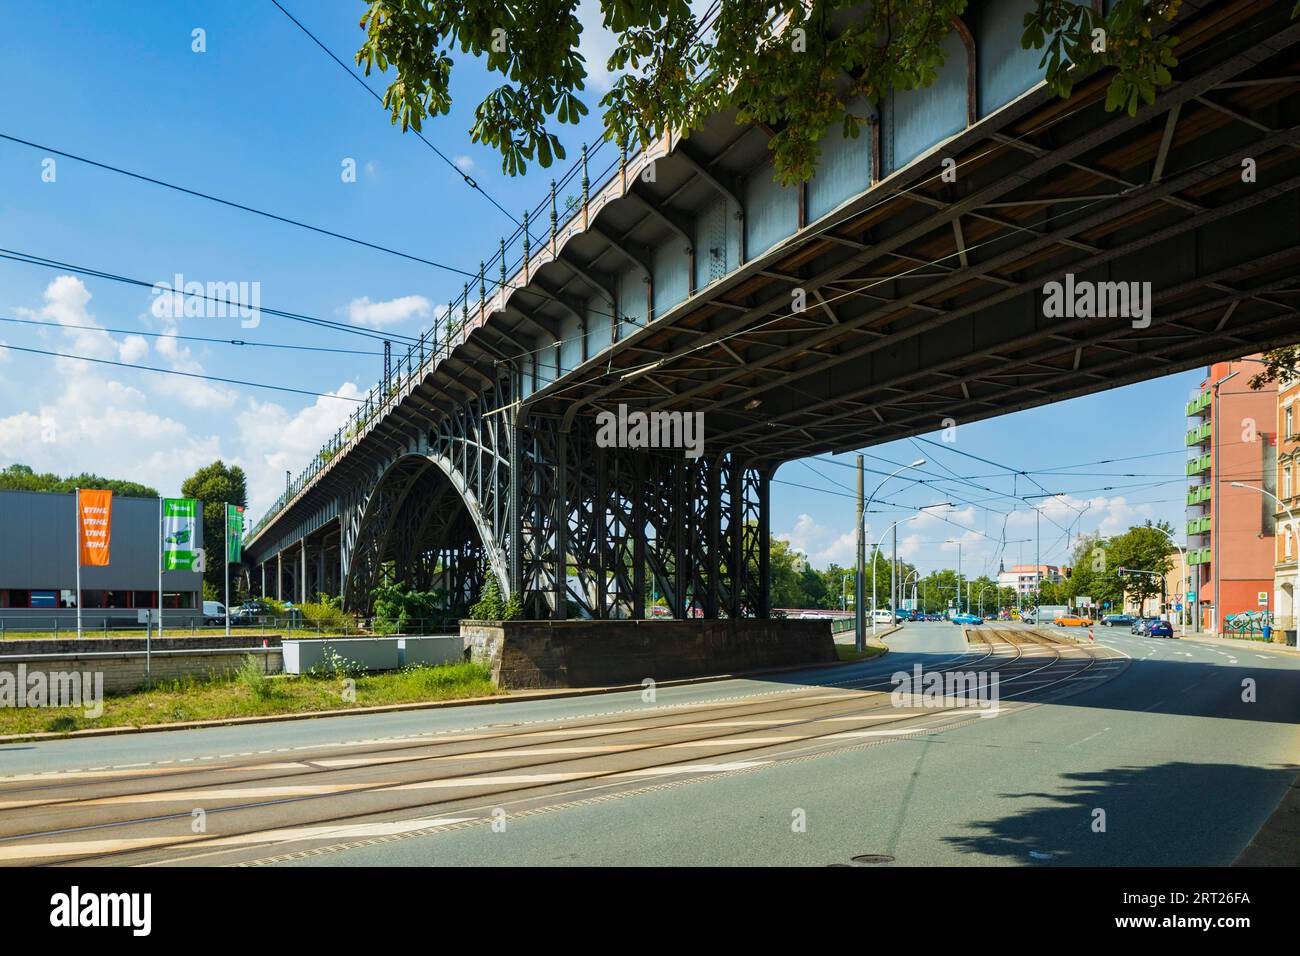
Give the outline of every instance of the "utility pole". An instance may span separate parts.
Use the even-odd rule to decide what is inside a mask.
[[[1041,511],[1035,506],[1036,524],[1036,560],[1034,577],[1035,583],[1035,607],[1037,608],[1041,603],[1042,566],[1041,561]]]
[[[864,593],[865,577],[864,472],[864,458],[860,453],[857,458],[856,574],[855,591],[855,647],[858,652],[865,651],[865,622]]]
[[[892,534],[891,580],[891,612],[896,615],[898,610],[898,586],[897,575],[898,569],[897,546],[897,523],[895,523]]]

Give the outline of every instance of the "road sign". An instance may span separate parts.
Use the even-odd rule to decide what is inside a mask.
[[[1196,594],[1192,591],[1188,591],[1186,594],[1186,600],[1189,604],[1195,602],[1196,598]]]
[[[1269,597],[1268,592],[1262,591],[1257,593],[1259,607],[1260,606],[1264,607],[1269,605]]]
[[[1182,603],[1176,603],[1175,606],[1175,610],[1180,612],[1184,609]]]

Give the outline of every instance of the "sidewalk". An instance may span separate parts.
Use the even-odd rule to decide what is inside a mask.
[[[1215,637],[1207,635],[1190,635],[1180,638],[1175,634],[1177,639],[1200,643],[1225,649],[1229,648],[1237,650],[1250,649],[1262,652],[1270,652],[1275,651],[1293,655],[1300,655],[1300,650],[1292,646],[1259,640],[1241,639]]]

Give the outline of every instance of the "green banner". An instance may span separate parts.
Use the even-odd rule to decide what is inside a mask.
[[[240,563],[242,555],[242,545],[244,526],[244,508],[238,506],[227,504],[227,563]]]
[[[198,502],[194,499],[163,499],[163,537],[162,544],[163,564],[164,570],[194,570],[196,551],[195,543],[197,534]]]

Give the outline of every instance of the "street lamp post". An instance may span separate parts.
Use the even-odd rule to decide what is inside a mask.
[[[1157,526],[1158,530],[1162,531],[1170,540],[1179,553],[1182,572],[1180,579],[1180,586],[1190,584],[1190,569],[1186,559],[1186,551],[1178,542],[1172,533]],[[1187,628],[1187,619],[1190,615],[1191,609],[1189,605],[1180,612],[1180,629],[1182,636],[1186,638]],[[1180,604],[1187,604],[1185,590],[1180,594]]]
[[[865,611],[862,590],[865,552],[865,529],[866,515],[875,496],[890,479],[911,468],[917,468],[927,463],[925,458],[921,458],[892,472],[881,481],[863,504],[862,491],[862,457],[858,455],[858,494],[859,508],[857,516],[857,564],[859,573],[855,611],[855,647],[858,652],[865,651]],[[874,589],[874,556],[873,558],[873,591]],[[874,611],[874,593],[873,595],[873,613]]]
[[[1287,505],[1274,494],[1265,489],[1238,481],[1233,481],[1230,486],[1249,489],[1260,493],[1271,499],[1286,512],[1289,521],[1292,534],[1296,541],[1298,555],[1300,555],[1300,526],[1297,526],[1295,515]],[[1298,560],[1293,589],[1293,617],[1296,598],[1300,595],[1300,560]],[[1300,638],[1298,638],[1296,646],[1300,647]],[[1214,507],[1218,507],[1217,500]]]
[[[875,607],[877,598],[876,577],[877,556],[885,535],[902,523],[907,523],[920,517],[922,512],[932,508],[952,506],[952,502],[942,502],[921,507],[917,513],[907,518],[896,521],[883,531],[873,548],[872,555],[872,628],[873,638],[877,631],[877,625],[875,613]],[[896,607],[891,607],[896,613]],[[891,591],[893,590],[891,582]]]

